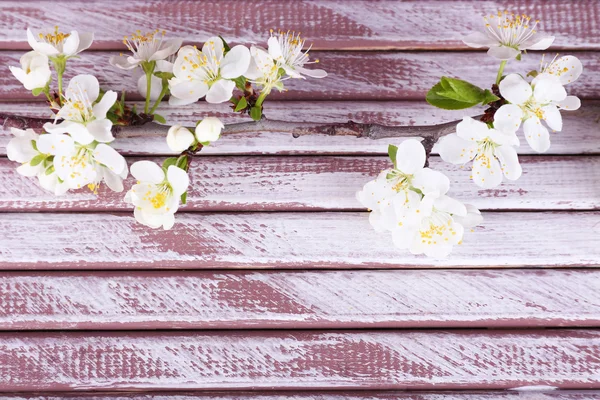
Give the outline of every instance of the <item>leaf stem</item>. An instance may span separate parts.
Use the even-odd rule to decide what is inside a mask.
[[[168,83],[164,80],[163,79],[162,85],[162,89],[159,95],[159,96],[153,106],[150,110],[149,114],[154,114],[155,111],[160,104],[163,98],[166,94],[168,90]]]
[[[152,73],[151,71],[146,71],[146,91],[144,113],[147,114],[149,113],[150,99],[151,93]]]
[[[504,69],[507,63],[507,60],[502,60],[504,61],[501,61],[499,69],[497,74],[496,81],[496,85],[498,85],[499,84],[503,74]]]

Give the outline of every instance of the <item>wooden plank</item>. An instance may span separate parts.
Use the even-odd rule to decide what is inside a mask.
[[[224,273],[206,272],[132,272],[6,273],[0,277],[0,330],[97,329],[273,329],[411,328],[474,327],[598,326],[600,322],[600,271],[584,270],[448,270],[432,271],[411,270],[403,271],[237,272]]]
[[[438,82],[442,75],[462,78],[482,87],[490,87],[494,81],[498,70],[498,64],[485,53],[461,52],[409,52],[405,53],[391,52],[314,52],[314,57],[320,59],[320,67],[328,71],[329,75],[325,79],[289,80],[284,83],[289,90],[281,93],[275,91],[269,99],[303,100],[422,100],[429,89]],[[66,79],[75,74],[90,73],[95,75],[103,88],[129,92],[128,98],[132,100],[141,98],[137,93],[137,82],[130,71],[122,71],[109,65],[108,60],[113,52],[89,52],[82,54],[82,59],[74,60],[68,64]],[[598,87],[600,87],[600,65],[598,61],[600,54],[596,52],[576,52],[585,67],[584,76],[569,86],[569,93],[584,98],[598,98]],[[6,68],[0,75],[0,100],[12,100],[45,101],[44,96],[33,97]],[[523,61],[510,63],[504,73],[517,72],[522,74],[539,68],[541,55],[529,54],[523,57]],[[0,65],[17,65],[22,52],[9,51],[0,53]]]
[[[422,256],[414,256],[393,246],[390,235],[376,233],[370,227],[366,213],[304,213],[178,214],[175,226],[171,231],[153,230],[135,222],[132,213],[119,215],[105,214],[0,214],[0,231],[9,233],[0,239],[0,270],[33,269],[43,270],[64,269],[167,269],[171,268],[202,269],[252,268],[305,269],[309,268],[348,269],[354,268],[519,267],[595,267],[600,265],[600,212],[493,213],[487,211],[483,225],[465,234],[464,244],[457,246],[448,259],[429,259]]]
[[[438,390],[467,389],[503,389],[540,385],[552,386],[564,389],[598,389],[600,385],[600,332],[595,330],[565,330],[513,331],[474,330],[459,332],[419,331],[279,332],[275,331],[178,332],[70,333],[0,333],[0,391],[70,390],[185,389],[213,390],[218,389],[313,389],[430,389],[433,385]]]
[[[82,0],[53,2],[5,1],[0,6],[0,48],[26,49],[24,30],[28,27],[37,27],[71,24],[64,28],[94,31],[96,35],[95,48],[108,49],[120,49],[124,47],[119,39],[134,29],[149,31],[160,28],[191,41],[201,42],[218,33],[235,42],[264,43],[270,28],[301,31],[318,49],[442,49],[465,48],[460,39],[464,35],[483,26],[483,15],[506,9],[518,13],[525,13],[542,20],[541,30],[557,36],[556,46],[562,48],[599,48],[600,34],[596,28],[600,23],[594,0],[572,2],[516,1],[422,1],[382,2],[331,0],[282,2],[276,1],[250,1],[225,3],[214,1],[205,1],[200,4],[191,0],[174,2],[164,1],[153,2],[151,6],[142,0],[124,2],[96,1],[93,8]],[[586,30],[576,23],[584,17]],[[113,17],[127,14],[127,20]],[[245,20],[253,23],[240,23]]]
[[[364,210],[354,195],[365,184],[391,165],[387,157],[262,157],[203,157],[192,162],[190,173],[192,185],[188,195],[188,203],[183,209],[187,211],[287,211],[322,210]],[[520,159],[525,174],[518,181],[506,181],[495,189],[483,190],[476,186],[469,177],[471,173],[470,167],[463,168],[443,162],[439,157],[433,157],[430,164],[432,168],[445,172],[451,180],[451,195],[484,210],[600,210],[600,156],[545,157],[525,156]],[[40,187],[36,178],[25,177],[17,173],[15,162],[0,158],[0,185],[4,188],[0,195],[0,211],[129,211],[131,206],[123,201],[123,193],[116,193],[102,186],[96,196],[86,188],[58,197]],[[127,189],[136,182],[131,175],[124,183]],[[139,159],[129,159],[130,163]]]
[[[351,120],[362,123],[377,123],[387,125],[430,125],[460,119],[465,115],[476,115],[479,110],[453,111],[439,110],[423,102],[332,102],[275,101],[266,103],[266,116],[273,119],[302,122],[307,120],[325,123],[337,123]],[[379,141],[346,137],[319,135],[294,138],[287,134],[258,132],[251,134],[225,136],[213,145],[203,149],[200,155],[233,154],[359,154],[386,155],[389,140]],[[564,127],[563,132],[552,134],[552,146],[547,154],[600,154],[600,143],[598,139],[600,107],[600,102],[590,100],[584,102],[580,110],[563,113]],[[226,124],[249,120],[234,112],[226,105],[214,105],[201,102],[190,106],[170,107],[166,104],[161,105],[159,112],[169,123],[192,126],[208,113],[220,117]],[[169,154],[164,138],[141,138],[117,139],[112,145],[124,154]],[[39,118],[49,118],[48,109],[43,103],[6,102],[0,104],[0,113]],[[9,129],[0,127],[0,154],[5,155],[7,142],[12,136]],[[524,140],[518,151],[522,154],[533,154]]]
[[[519,390],[486,392],[480,391],[438,391],[434,392],[376,391],[356,391],[304,392],[300,391],[288,392],[257,391],[203,392],[120,392],[116,393],[80,392],[68,392],[39,394],[35,395],[12,394],[8,393],[0,396],[0,400],[58,400],[68,398],[78,398],[90,400],[126,400],[130,399],[149,400],[596,400],[600,399],[600,391],[594,390],[555,390],[551,387],[525,387]]]

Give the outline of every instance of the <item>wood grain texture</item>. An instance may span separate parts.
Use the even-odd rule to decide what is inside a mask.
[[[250,332],[223,331],[203,332],[47,333],[0,333],[0,391],[141,389],[272,389],[429,389],[434,384],[437,390],[466,389],[502,389],[542,385],[568,389],[598,389],[600,385],[600,332],[593,330],[567,330],[513,331],[474,330],[458,332],[429,331],[295,332],[260,331]]]
[[[465,115],[476,115],[479,110],[453,111],[438,110],[424,102],[407,102],[403,101],[383,102],[330,102],[274,101],[266,103],[265,112],[268,118],[295,122],[312,121],[326,123],[337,123],[351,120],[362,123],[377,123],[385,125],[432,125],[460,119]],[[199,156],[223,154],[231,155],[288,154],[359,154],[386,155],[389,140],[379,141],[336,136],[317,135],[294,138],[287,134],[257,132],[252,134],[225,136],[213,145],[203,149]],[[563,113],[563,131],[551,134],[552,146],[546,154],[600,154],[600,101],[584,101],[581,110]],[[226,104],[216,105],[201,102],[190,106],[170,107],[166,104],[161,105],[159,112],[171,124],[194,126],[197,121],[207,115],[218,116],[225,124],[249,120],[234,112]],[[111,144],[123,154],[169,154],[164,138],[140,138],[119,139]],[[41,103],[5,102],[0,104],[0,113],[40,118],[49,118],[48,107]],[[0,154],[6,155],[6,145],[12,136],[9,130],[0,128]],[[520,154],[533,154],[525,140],[518,150]]]
[[[439,391],[433,392],[375,391],[358,391],[300,392],[296,390],[292,393],[288,392],[257,391],[203,392],[164,392],[160,393],[124,392],[107,392],[103,393],[93,392],[66,392],[46,394],[0,394],[0,400],[51,400],[70,399],[74,398],[92,400],[245,400],[596,400],[600,399],[600,391],[592,390],[551,390],[554,388],[541,386],[542,387],[524,387],[518,390],[485,392],[481,391]]]
[[[422,1],[365,1],[331,0],[282,2],[278,1],[234,1],[225,3],[214,1],[195,2],[191,1],[157,1],[150,5],[142,0],[121,2],[103,0],[94,2],[94,7],[83,1],[32,2],[28,1],[4,1],[0,8],[0,47],[27,49],[24,31],[28,26],[36,28],[59,25],[65,29],[89,30],[96,33],[95,48],[110,49],[123,49],[120,38],[136,29],[150,31],[157,28],[166,29],[170,36],[178,35],[191,42],[202,42],[211,36],[219,34],[234,42],[265,42],[270,28],[301,31],[317,49],[437,49],[466,48],[461,41],[462,36],[483,27],[483,15],[506,9],[518,13],[525,13],[542,20],[540,30],[557,36],[556,46],[562,48],[599,48],[600,36],[600,14],[594,0],[572,2],[550,1]],[[127,16],[126,20],[114,16]]]
[[[325,79],[290,79],[285,82],[288,91],[271,93],[269,99],[303,100],[422,100],[429,89],[438,82],[442,75],[468,79],[471,83],[487,88],[493,85],[499,64],[485,53],[443,52],[313,52],[313,56],[321,61],[319,66],[330,73]],[[113,52],[88,52],[81,54],[81,59],[71,60],[67,66],[66,79],[76,74],[90,73],[96,76],[103,88],[119,91],[126,90],[130,100],[141,99],[137,92],[137,82],[131,71],[123,71],[109,65],[108,61]],[[583,76],[568,87],[569,93],[584,98],[597,98],[600,85],[600,52],[577,52],[577,56],[585,67]],[[12,100],[45,101],[44,96],[33,97],[6,68],[0,73],[0,100]],[[523,74],[539,68],[541,55],[531,53],[523,57],[523,61],[509,63],[504,73],[516,72]],[[0,65],[16,65],[23,52],[0,52]]]
[[[364,210],[354,195],[368,182],[375,178],[381,170],[392,167],[388,157],[339,157],[335,156],[309,157],[261,157],[204,157],[195,159],[190,169],[191,185],[188,195],[188,204],[181,209],[188,211],[293,211],[320,210]],[[463,168],[443,162],[439,157],[433,157],[429,166],[447,174],[451,182],[451,195],[484,210],[600,210],[600,156],[545,157],[525,156],[520,158],[524,173],[518,181],[506,181],[497,188],[484,190],[475,185],[470,178],[471,165]],[[6,159],[0,159],[0,211],[129,211],[131,206],[123,201],[124,193],[115,193],[103,186],[96,196],[86,188],[58,197],[40,187],[37,178],[24,177],[15,171],[18,164]],[[126,190],[136,182],[131,175],[125,183]],[[129,159],[130,163],[140,159]],[[163,163],[157,157],[156,162]]]
[[[8,273],[0,277],[0,330],[93,329],[258,329],[407,328],[473,327],[596,326],[600,323],[600,271],[584,270],[450,270],[430,271],[411,270],[403,271],[234,272],[226,273],[204,272],[132,272]]]
[[[0,214],[0,231],[9,233],[0,239],[0,270],[27,269],[66,269],[75,270],[98,269],[153,269],[292,268],[359,268],[512,267],[595,267],[600,265],[600,212],[487,213],[483,225],[465,234],[464,244],[456,247],[448,259],[429,259],[394,248],[390,235],[375,233],[370,226],[366,213],[292,213],[178,214],[175,226],[171,231],[152,230],[135,222],[132,214]]]

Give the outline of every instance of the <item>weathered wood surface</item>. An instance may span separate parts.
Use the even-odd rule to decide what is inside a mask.
[[[583,326],[598,326],[600,322],[600,271],[586,270],[447,270],[431,271],[410,270],[404,271],[232,272],[132,272],[6,273],[0,277],[0,330],[89,329],[229,329],[256,328],[260,329],[392,328]]]
[[[0,390],[6,391],[134,389],[272,389],[430,389],[434,384],[437,390],[468,389],[502,389],[542,385],[568,389],[598,389],[600,385],[599,332],[594,330],[564,330],[514,331],[473,330],[458,332],[428,331],[281,332],[273,331],[162,332],[85,333],[0,333]]]
[[[438,110],[424,102],[395,101],[391,102],[328,102],[275,101],[266,103],[265,113],[270,119],[302,122],[311,121],[326,123],[337,123],[351,120],[361,123],[376,123],[386,125],[432,125],[460,119],[465,115],[475,115],[481,110],[453,111]],[[387,154],[388,140],[379,141],[349,137],[318,135],[295,138],[288,134],[256,132],[252,134],[224,136],[213,145],[203,149],[199,156],[221,154],[234,155],[281,154]],[[587,100],[579,111],[563,112],[563,131],[551,134],[552,146],[546,154],[600,154],[600,141],[597,136],[600,129],[600,101]],[[192,126],[209,113],[220,118],[227,124],[249,120],[234,112],[225,104],[217,105],[201,102],[190,106],[170,107],[166,104],[161,105],[159,112],[172,124]],[[111,145],[124,154],[170,154],[164,138],[120,138]],[[49,118],[48,107],[41,103],[0,103],[0,113],[39,118]],[[9,129],[0,127],[0,154],[6,155],[6,145],[12,136]],[[519,154],[533,154],[531,148],[522,140],[523,144],[518,148]]]
[[[127,400],[131,399],[142,400],[596,400],[600,399],[600,391],[594,390],[556,390],[552,387],[539,386],[541,387],[525,387],[518,389],[506,391],[438,391],[434,392],[376,391],[336,391],[320,392],[310,391],[276,392],[258,391],[204,392],[155,392],[149,393],[137,392],[90,392],[86,393],[76,392],[66,392],[29,395],[17,394],[0,394],[0,400],[55,400],[77,398],[92,400]]]
[[[94,48],[109,49],[125,48],[118,38],[136,29],[151,31],[157,28],[168,30],[170,36],[180,36],[191,42],[202,42],[211,36],[219,34],[234,42],[255,43],[265,42],[270,28],[300,31],[318,49],[464,49],[461,39],[466,33],[483,28],[483,15],[506,9],[520,14],[524,13],[541,20],[540,30],[557,35],[556,48],[599,48],[600,38],[598,10],[594,0],[580,0],[576,2],[552,1],[435,1],[381,1],[377,2],[348,0],[314,1],[236,1],[224,3],[216,1],[160,1],[149,4],[141,0],[124,2],[106,1],[95,1],[93,8],[85,1],[63,1],[52,2],[6,1],[0,5],[0,48],[27,49],[24,31],[27,27],[39,28],[58,25],[66,29],[88,30],[97,33]]]
[[[458,245],[448,259],[429,259],[422,256],[414,256],[393,246],[390,235],[375,233],[370,226],[366,213],[300,213],[178,214],[175,226],[171,231],[153,230],[135,222],[132,214],[0,214],[0,231],[8,233],[0,241],[0,270],[25,269],[54,270],[183,268],[190,269],[272,268],[348,268],[522,267],[596,267],[600,265],[600,212],[505,213],[485,212],[483,224],[472,232],[466,232],[463,245]]]
[[[188,211],[283,211],[326,210],[364,210],[354,195],[367,182],[375,178],[381,170],[392,167],[388,157],[384,157],[290,156],[286,157],[205,157],[194,159],[190,169],[191,185],[188,195],[188,204],[181,209]],[[481,209],[490,210],[600,210],[600,156],[557,156],[551,157],[525,156],[520,158],[524,173],[518,181],[506,181],[497,188],[484,190],[475,185],[470,178],[471,166],[462,168],[444,162],[438,157],[433,157],[430,163],[431,167],[447,174],[451,181],[451,195]],[[130,206],[123,201],[124,193],[115,193],[103,186],[96,196],[86,188],[58,197],[40,187],[36,178],[24,177],[16,172],[17,164],[7,159],[0,159],[0,211],[101,211],[130,210]],[[136,182],[131,175],[124,183],[127,189]],[[156,162],[161,163],[163,159],[157,158]],[[139,159],[129,159],[130,163]]]
[[[314,57],[320,59],[319,66],[329,72],[327,79],[286,80],[285,85],[289,90],[282,93],[276,91],[268,98],[290,100],[423,100],[426,93],[444,75],[466,79],[479,86],[489,88],[494,81],[499,64],[485,53],[419,52],[314,52]],[[81,58],[68,62],[66,78],[81,73],[90,73],[96,76],[104,88],[114,90],[126,90],[130,100],[141,98],[137,93],[137,82],[131,71],[123,71],[111,66],[108,62],[111,52],[87,52],[81,54]],[[568,87],[569,93],[585,98],[598,98],[599,94],[597,89],[600,85],[600,52],[579,52],[575,54],[585,66],[584,75]],[[6,68],[0,76],[0,100],[12,100],[45,101],[44,96],[33,97]],[[509,63],[504,73],[516,72],[521,73],[539,68],[541,55],[530,53],[523,57],[523,61]],[[0,65],[16,65],[23,52],[0,52]]]

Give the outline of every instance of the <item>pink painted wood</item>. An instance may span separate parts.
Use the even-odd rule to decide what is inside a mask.
[[[11,233],[0,239],[0,270],[31,269],[43,270],[130,269],[165,269],[174,268],[197,269],[266,268],[290,269],[323,268],[338,269],[361,268],[399,268],[475,267],[479,268],[502,267],[600,267],[600,212],[512,213],[485,212],[485,222],[473,232],[466,232],[464,246],[458,245],[448,259],[433,259],[412,255],[393,246],[390,235],[378,234],[370,228],[367,213],[300,213],[178,214],[175,226],[171,231],[151,230],[135,222],[132,213],[118,215],[106,214],[3,214],[0,218],[0,231]]]
[[[363,123],[377,123],[387,125],[430,125],[462,119],[464,115],[475,115],[481,110],[453,111],[438,110],[424,102],[329,102],[275,101],[266,103],[266,115],[271,119],[302,122],[307,120],[325,123],[336,123],[351,120]],[[203,149],[199,156],[220,154],[235,155],[286,154],[354,154],[387,155],[387,147],[393,140],[375,140],[319,135],[294,138],[287,134],[258,132],[250,134],[224,136],[213,145]],[[563,113],[563,131],[551,134],[552,146],[545,155],[560,154],[600,154],[600,143],[598,139],[600,107],[600,101],[584,101],[581,110]],[[163,104],[158,111],[171,123],[193,126],[208,113],[218,116],[225,124],[250,120],[232,112],[227,104],[217,105],[200,102],[194,105],[173,107]],[[142,138],[120,139],[110,144],[124,154],[169,154],[164,137]],[[40,103],[0,103],[0,113],[40,118],[49,118],[48,107]],[[0,127],[0,154],[5,155],[7,142],[12,136],[9,129]],[[519,154],[536,154],[524,141],[518,149]]]
[[[428,271],[410,270],[403,271],[229,272],[129,272],[5,273],[0,278],[0,330],[93,329],[230,329],[255,328],[266,329],[392,328],[586,326],[600,325],[600,271],[584,270],[450,270]]]
[[[55,400],[77,398],[92,400],[126,400],[130,399],[149,400],[596,400],[600,399],[600,391],[592,390],[553,390],[554,387],[540,387],[524,387],[517,390],[484,392],[485,391],[438,391],[434,392],[376,391],[356,391],[300,392],[296,390],[292,392],[252,391],[208,392],[137,392],[100,393],[96,392],[84,393],[65,392],[30,395],[0,395],[1,400]]]
[[[0,7],[0,47],[26,49],[25,29],[59,25],[66,30],[84,28],[96,33],[94,48],[109,49],[125,49],[119,38],[136,29],[151,31],[157,28],[168,30],[170,37],[176,35],[195,42],[202,42],[210,36],[219,34],[234,42],[260,43],[265,41],[271,28],[300,31],[318,49],[443,49],[467,48],[461,41],[462,36],[474,30],[483,28],[483,15],[506,9],[519,13],[525,13],[541,20],[541,30],[557,35],[556,46],[560,48],[598,49],[600,41],[599,23],[596,5],[593,0],[570,2],[536,0],[532,1],[435,1],[371,2],[364,0],[328,0],[281,2],[277,0],[233,2],[204,1],[200,4],[191,0],[174,2],[160,1],[150,4],[140,0],[124,2],[96,1],[93,8],[85,1],[62,1],[48,3],[17,1],[4,1]],[[581,16],[587,17],[579,24]]]
[[[444,75],[467,79],[471,82],[482,87],[491,87],[499,65],[485,53],[421,52],[313,52],[313,56],[321,60],[320,66],[330,73],[326,79],[289,80],[285,82],[288,91],[281,93],[275,91],[268,99],[299,100],[422,100],[429,89],[439,81],[440,76]],[[131,71],[123,71],[109,65],[108,60],[113,53],[109,52],[88,52],[82,54],[81,58],[69,62],[67,70],[67,79],[75,74],[90,73],[96,76],[103,87],[115,90],[125,90],[130,94],[126,97],[131,100],[141,98],[137,93],[137,82]],[[600,65],[597,61],[599,57],[598,52],[581,52],[576,54],[586,67],[585,76],[568,86],[568,93],[591,99],[598,98],[597,88],[600,87]],[[6,68],[0,74],[0,100],[14,100],[43,101],[45,96],[33,97],[14,77]],[[510,63],[504,71],[507,73],[539,69],[541,54],[528,53],[519,64]],[[0,65],[18,65],[18,61],[24,52],[0,52]]]
[[[261,211],[364,210],[354,195],[362,186],[376,177],[381,170],[392,167],[388,157],[316,157],[312,156],[290,157],[258,157],[205,157],[194,160],[190,172],[192,185],[187,196],[188,204],[180,209],[187,211]],[[525,173],[518,181],[505,181],[498,189],[482,190],[470,180],[471,169],[451,165],[436,157],[431,160],[431,167],[447,174],[451,181],[451,195],[484,210],[600,210],[600,199],[597,189],[600,185],[600,158],[595,156],[548,157],[526,156],[519,159]],[[40,187],[36,178],[24,177],[16,172],[17,164],[6,159],[0,159],[0,211],[128,211],[132,208],[123,199],[123,193],[116,193],[103,186],[96,196],[86,188],[58,197]],[[125,183],[127,189],[136,181],[130,176]],[[160,164],[163,159],[154,159]]]
[[[600,332],[592,330],[472,330],[457,332],[429,331],[308,331],[288,332],[266,331],[167,332],[81,333],[0,333],[0,391],[80,390],[243,389],[367,389],[430,389],[434,384],[437,390],[470,389],[503,389],[542,385],[568,389],[600,389],[600,360],[597,356],[600,345]]]

